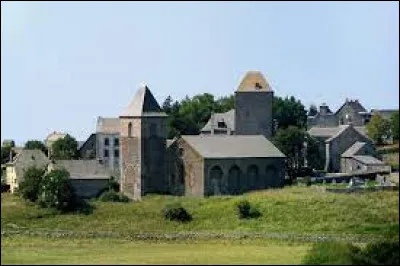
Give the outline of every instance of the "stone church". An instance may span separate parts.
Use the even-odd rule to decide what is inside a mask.
[[[143,84],[131,102],[119,117],[120,127],[120,160],[121,174],[120,183],[122,192],[132,199],[140,199],[145,193],[168,193],[177,195],[198,196],[204,196],[228,194],[233,195],[252,190],[263,189],[283,186],[285,169],[285,156],[268,140],[272,133],[272,107],[273,91],[261,73],[256,71],[250,71],[244,76],[235,94],[235,109],[222,116],[222,120],[214,121],[215,115],[210,120],[202,131],[201,135],[182,136],[172,140],[167,140],[167,115],[163,112],[148,87]],[[210,130],[206,133],[207,125]]]

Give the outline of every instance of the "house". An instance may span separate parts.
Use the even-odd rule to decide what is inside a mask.
[[[90,198],[97,197],[107,186],[109,180],[111,176],[111,172],[102,164],[97,160],[58,160],[50,164],[49,163],[47,170],[50,171],[54,169],[64,169],[68,171],[70,175],[70,180],[73,187],[77,195],[83,198]]]
[[[23,179],[24,171],[30,167],[34,166],[36,167],[45,169],[50,162],[46,155],[40,150],[29,150],[23,149],[15,156],[11,162],[6,163],[6,184],[10,186],[11,193],[14,193],[18,188]]]
[[[391,173],[391,167],[375,157],[371,156],[371,154],[376,154],[373,148],[365,142],[361,142],[357,141],[347,150],[341,155],[341,172],[345,172],[349,173],[356,172],[376,172]]]
[[[319,141],[320,149],[322,152],[323,160],[325,160],[325,171],[332,172],[348,171],[349,167],[342,167],[341,162],[342,154],[347,154],[346,151],[356,143],[359,142],[364,143],[364,155],[376,156],[372,140],[367,137],[364,132],[355,127],[351,124],[347,125],[341,125],[337,127],[313,127],[307,131],[308,133]]]
[[[48,149],[49,156],[53,153],[52,146],[56,140],[57,141],[59,139],[64,138],[67,134],[61,132],[55,131],[54,131],[48,135],[45,140],[45,144]]]
[[[283,187],[284,182],[285,170],[285,157],[264,135],[215,135],[207,136],[202,135],[198,136],[182,136],[171,145],[169,146],[168,151],[170,161],[168,166],[172,168],[168,170],[170,188],[176,188],[178,193],[183,193],[188,196],[204,196],[228,194],[233,195],[238,194],[252,190]]]

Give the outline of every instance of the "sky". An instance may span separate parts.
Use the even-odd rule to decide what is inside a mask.
[[[233,94],[246,71],[258,70],[263,73],[278,97],[294,96],[308,108],[312,104],[327,103],[334,112],[347,99],[358,99],[368,111],[373,108],[399,108],[399,2],[152,2],[13,2],[1,1],[1,140],[14,139],[19,146],[31,139],[43,140],[54,130],[66,132],[82,142],[95,131],[97,116],[117,117],[132,99],[141,82],[146,82],[160,105],[169,94],[175,100],[207,92],[219,97]]]

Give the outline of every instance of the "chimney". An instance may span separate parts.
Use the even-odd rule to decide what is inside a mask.
[[[324,102],[321,106],[320,104],[320,115],[325,115],[329,113],[328,110],[329,112],[329,108]]]

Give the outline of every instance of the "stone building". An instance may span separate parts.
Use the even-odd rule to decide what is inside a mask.
[[[272,118],[272,113],[273,91],[261,72],[257,71],[248,71],[242,79],[235,93],[235,107],[236,108],[224,113],[217,113],[213,114],[207,123],[201,130],[201,134],[210,135],[216,134],[231,135],[256,135],[261,134],[268,138],[272,136],[273,127]]]
[[[46,146],[48,149],[48,156],[50,157],[52,153],[52,146],[56,140],[57,141],[59,139],[64,138],[67,134],[61,132],[55,131],[51,132],[46,138],[44,142]]]
[[[349,173],[354,172],[372,172],[391,173],[391,167],[380,160],[370,155],[376,153],[372,146],[365,142],[359,142],[357,141],[347,150],[341,155],[341,172],[345,172]]]
[[[120,137],[119,139],[120,131],[120,118],[108,118],[99,116],[97,119],[96,132],[91,134],[87,140],[82,144],[78,151],[82,159],[96,159],[103,164],[111,171],[112,175],[118,179],[120,176]]]
[[[96,160],[58,160],[53,163],[50,163],[47,168],[48,172],[54,169],[64,169],[68,171],[70,175],[70,180],[73,187],[77,195],[83,198],[92,198],[98,196],[107,187],[109,179],[110,179],[111,173],[104,165],[100,163]]]
[[[183,194],[187,196],[205,196],[229,194],[232,195],[243,193],[252,190],[282,187],[284,183],[285,170],[285,155],[280,152],[271,142],[262,135],[232,135],[228,136],[214,135],[209,136],[203,135],[198,136],[182,136],[168,147],[168,178],[172,194]]]
[[[282,186],[284,181],[285,157],[267,138],[271,137],[272,131],[272,105],[273,93],[270,87],[260,72],[253,71],[246,73],[235,94],[236,109],[220,114],[213,114],[199,136],[182,136],[173,140],[167,140],[166,120],[167,116],[162,110],[146,85],[142,85],[132,101],[124,112],[120,116],[121,174],[121,191],[129,197],[135,199],[140,199],[145,193],[160,192],[182,195],[203,196],[226,194],[236,194],[251,190]]]
[[[166,121],[167,115],[162,110],[152,94],[146,85],[142,84],[141,88],[137,92],[133,100],[123,112],[120,116],[121,167],[121,191],[129,197],[133,199],[140,199],[145,193],[160,192],[168,192],[168,185],[166,177],[165,157],[166,155],[166,138],[167,134]]]
[[[319,142],[321,154],[324,158],[325,162],[325,171],[332,172],[348,171],[349,168],[345,167],[342,167],[341,161],[342,155],[356,143],[360,142],[364,144],[363,152],[364,150],[364,155],[368,155],[372,157],[376,156],[375,150],[372,141],[361,131],[355,127],[351,125],[341,125],[337,127],[314,127],[308,130],[308,133],[312,136],[316,138]]]
[[[10,162],[6,163],[6,184],[10,186],[11,193],[14,193],[18,188],[20,183],[22,182],[23,178],[24,171],[30,167],[34,166],[45,169],[50,162],[46,155],[40,150],[28,150],[22,149]]]

